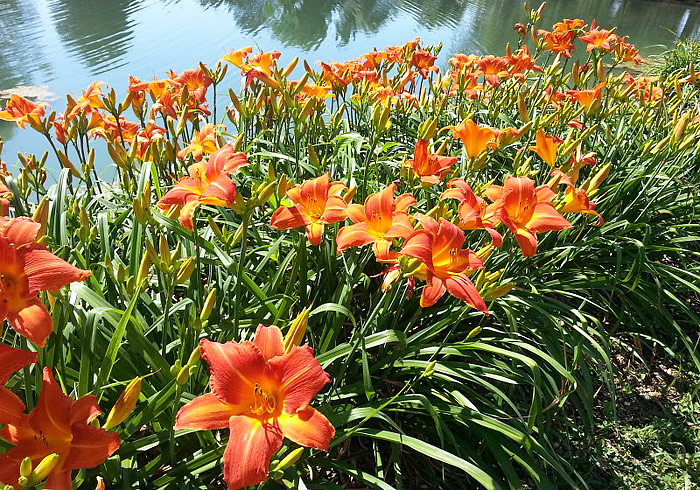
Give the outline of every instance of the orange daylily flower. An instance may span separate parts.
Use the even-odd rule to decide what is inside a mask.
[[[186,156],[191,154],[196,161],[200,161],[204,154],[209,154],[215,152],[218,148],[218,142],[216,129],[222,126],[210,123],[209,123],[203,126],[196,134],[188,146],[178,152],[177,157],[181,160],[185,160]]]
[[[326,417],[309,405],[312,399],[329,381],[329,377],[315,358],[309,345],[295,346],[285,355],[280,328],[259,325],[253,341],[220,343],[203,339],[200,343],[201,356],[209,365],[211,373],[210,384],[213,392],[198,397],[180,409],[177,415],[175,429],[215,430],[229,428],[230,434],[224,455],[224,477],[229,490],[233,490],[266,481],[270,459],[280,448],[285,437],[300,445],[326,451],[336,431]]]
[[[70,111],[67,110],[66,118],[71,119],[81,112],[91,113],[99,109],[104,109],[105,107],[101,97],[105,94],[103,94],[101,86],[106,84],[105,82],[95,81],[88,86],[86,90],[84,90],[75,105],[73,105]]]
[[[620,63],[627,62],[633,62],[637,65],[644,61],[637,48],[632,44],[625,41],[629,36],[618,38],[614,49],[616,62]]]
[[[425,50],[417,50],[413,52],[411,59],[410,64],[417,69],[418,73],[424,78],[427,78],[429,72],[439,72],[439,68],[434,65],[438,57],[431,54]]]
[[[606,82],[600,82],[591,89],[587,90],[568,90],[567,94],[588,110],[596,103],[601,100],[602,89],[606,86]]]
[[[493,205],[489,206],[484,200],[476,195],[468,184],[462,179],[453,179],[448,183],[448,188],[440,197],[441,200],[446,199],[455,199],[459,200],[458,212],[459,214],[459,228],[463,230],[473,230],[482,229],[488,232],[492,240],[492,244],[496,247],[500,247],[502,243],[502,236],[494,228],[498,225],[499,220],[495,213],[495,209]]]
[[[185,227],[192,230],[194,226],[193,221],[193,214],[198,205],[208,205],[228,207],[234,203],[236,196],[236,186],[229,176],[243,166],[249,163],[245,154],[234,152],[233,147],[229,144],[208,156],[210,160],[194,163],[188,167],[189,176],[179,180],[173,189],[164,195],[157,204],[161,209],[168,209],[174,205],[182,205],[178,220]]]
[[[71,471],[78,469],[87,469],[96,467],[113,454],[120,446],[120,436],[95,427],[90,424],[101,412],[95,396],[85,396],[76,401],[64,394],[54,378],[50,367],[43,370],[43,386],[37,405],[29,415],[22,414],[19,423],[6,425],[0,433],[0,437],[15,447],[0,455],[0,481],[15,484],[20,476],[20,464],[25,457],[31,458],[34,467],[44,458],[52,454],[59,454],[59,460],[47,479],[45,488],[53,490],[72,490]]]
[[[510,74],[508,70],[509,66],[508,60],[502,57],[497,57],[492,55],[488,55],[476,61],[476,65],[477,69],[475,73],[476,76],[483,76],[486,82],[493,87],[498,86],[501,78],[506,78],[510,76]]]
[[[576,34],[575,32],[551,32],[540,30],[536,33],[541,39],[542,49],[550,51],[556,54],[560,54],[567,58],[572,58],[572,51],[576,48],[572,42]]]
[[[469,158],[476,158],[488,147],[494,145],[494,141],[496,134],[493,129],[480,126],[470,119],[466,121],[459,126],[452,128],[453,136],[462,140],[467,154]]]
[[[452,170],[452,166],[457,162],[458,157],[448,157],[435,154],[429,154],[428,147],[428,141],[424,139],[419,139],[416,143],[414,154],[414,158],[406,161],[405,165],[411,168],[416,175],[424,182],[428,184],[437,184]]]
[[[598,217],[597,227],[603,225],[603,218],[599,213],[595,211],[596,204],[588,199],[589,197],[586,191],[582,189],[578,189],[573,186],[567,186],[565,193],[563,205],[557,209],[561,213],[578,213],[591,214]]]
[[[608,52],[612,50],[617,37],[614,33],[616,29],[609,30],[596,28],[595,21],[593,21],[590,29],[585,36],[578,37],[580,40],[587,44],[586,51],[588,54],[594,49],[599,49],[603,51]]]
[[[20,423],[25,407],[24,403],[13,393],[4,386],[13,374],[24,367],[36,361],[38,353],[17,349],[0,343],[0,425],[7,424],[16,424]]]
[[[35,103],[23,97],[12,94],[9,101],[7,102],[5,110],[0,111],[0,120],[15,122],[20,128],[24,128],[26,123],[35,128],[39,126],[40,120],[45,114],[44,106],[49,106],[45,103]]]
[[[465,241],[464,231],[441,217],[438,221],[420,214],[417,218],[424,229],[417,231],[407,239],[399,255],[410,257],[418,260],[421,264],[411,273],[414,277],[426,281],[420,301],[422,307],[432,306],[447,292],[480,311],[488,313],[487,307],[478,291],[468,276],[476,270],[484,267],[483,263],[473,251],[462,248]]]
[[[238,50],[232,50],[220,60],[223,61],[227,61],[231,63],[236,67],[241,68],[244,64],[244,62],[252,52],[252,46],[248,46]]]
[[[394,199],[396,185],[392,183],[377,193],[371,194],[366,198],[364,206],[359,204],[352,204],[347,207],[346,214],[355,224],[343,227],[339,231],[337,238],[337,251],[340,252],[350,247],[373,244],[373,250],[378,261],[383,262],[389,262],[396,259],[396,252],[389,250],[393,239],[400,238],[406,238],[415,232],[407,213],[409,206],[417,204],[415,198],[410,194],[403,194]]]
[[[513,233],[525,257],[530,257],[535,254],[537,246],[537,239],[536,234],[547,231],[558,231],[574,228],[571,224],[555,210],[551,203],[555,194],[548,186],[540,186],[535,189],[534,181],[526,177],[507,177],[503,186],[493,185],[488,187],[484,192],[487,197],[492,200],[496,215]]]
[[[16,332],[42,347],[53,329],[53,320],[43,303],[37,296],[40,291],[56,290],[72,282],[82,281],[91,275],[91,271],[79,269],[52,254],[46,247],[36,242],[40,224],[26,218],[0,219],[0,321],[6,318]]]
[[[317,178],[296,185],[287,191],[286,195],[295,204],[290,207],[281,206],[272,215],[270,225],[277,230],[287,230],[296,228],[305,227],[307,236],[311,245],[317,245],[321,243],[325,225],[344,220],[346,216],[347,203],[339,196],[347,187],[340,182],[330,182],[330,174],[325,174]]]
[[[515,54],[508,54],[505,59],[510,68],[510,73],[522,79],[525,71],[530,70],[537,72],[543,72],[542,68],[535,64],[535,58],[532,57],[530,53],[527,45],[524,45],[516,51]],[[510,46],[508,46],[508,52],[510,52]]]
[[[556,32],[566,32],[575,31],[581,29],[585,27],[585,22],[581,19],[564,19],[560,22],[554,24],[553,29]]]
[[[309,84],[305,84],[301,89],[299,94],[303,100],[313,98],[320,102],[322,102],[327,98],[335,96],[330,93],[332,86]]]
[[[559,137],[544,134],[544,129],[539,129],[536,134],[536,145],[528,148],[529,150],[534,151],[552,168],[556,162],[557,151],[559,147],[563,142]]]

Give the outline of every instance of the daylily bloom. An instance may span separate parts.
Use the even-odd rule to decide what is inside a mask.
[[[427,78],[429,72],[437,72],[440,70],[435,65],[435,61],[437,60],[437,56],[435,56],[424,50],[416,50],[413,54],[411,60],[411,65],[416,68],[418,72],[423,78]]]
[[[210,384],[213,392],[198,397],[180,409],[177,415],[175,429],[215,430],[229,428],[230,434],[224,456],[224,477],[229,489],[233,490],[266,481],[270,459],[280,448],[285,437],[300,445],[326,451],[336,431],[326,417],[309,405],[313,398],[329,381],[329,377],[314,357],[309,345],[292,347],[289,353],[285,354],[280,328],[259,325],[253,341],[220,343],[203,339],[200,343],[201,356],[209,365],[211,373]]]
[[[587,90],[568,90],[567,94],[588,110],[597,102],[601,100],[601,95],[602,89],[606,86],[606,82],[600,82],[591,89]]]
[[[59,454],[59,460],[47,479],[45,488],[53,490],[72,490],[71,474],[72,470],[94,468],[111,456],[120,446],[119,436],[94,427],[90,424],[101,412],[97,403],[97,398],[91,395],[75,400],[65,395],[54,378],[51,369],[47,367],[43,372],[43,386],[37,405],[29,415],[22,414],[19,423],[9,424],[0,432],[0,436],[14,447],[0,456],[0,481],[15,485],[20,475],[20,464],[25,457],[29,457],[35,467],[43,458],[52,454]]]
[[[317,245],[321,243],[325,225],[344,220],[346,216],[347,203],[339,196],[347,187],[340,182],[330,182],[330,174],[325,174],[317,178],[296,185],[287,191],[286,195],[295,204],[290,207],[281,206],[272,214],[270,226],[277,230],[287,230],[301,227],[305,227],[307,236],[311,245]]]
[[[458,212],[459,214],[459,228],[463,230],[471,230],[482,229],[488,232],[492,240],[492,244],[496,247],[500,247],[502,243],[502,236],[493,228],[498,225],[499,220],[495,213],[495,207],[492,205],[488,205],[486,201],[476,195],[468,184],[463,179],[452,179],[448,185],[448,189],[440,197],[441,200],[446,199],[455,199],[459,200]]]
[[[79,269],[52,254],[45,246],[36,243],[40,224],[26,218],[0,219],[0,321],[6,318],[16,332],[42,347],[53,329],[53,321],[48,311],[37,295],[39,291],[56,290],[72,282],[84,280],[91,275],[91,271]]]
[[[364,205],[356,204],[349,205],[346,211],[347,216],[356,224],[343,227],[339,231],[337,238],[337,247],[338,253],[352,246],[361,246],[371,243],[373,244],[373,250],[378,261],[383,262],[394,261],[397,253],[389,250],[393,239],[400,238],[406,238],[415,232],[407,213],[409,206],[417,204],[415,198],[410,194],[404,194],[394,198],[396,185],[392,183],[379,192],[368,196]]]
[[[561,213],[582,213],[594,215],[598,217],[597,227],[603,224],[603,219],[601,215],[594,210],[596,205],[595,203],[589,200],[589,197],[586,191],[582,189],[578,189],[573,186],[567,186],[562,206],[557,209]]]
[[[459,126],[453,128],[453,136],[462,140],[467,154],[469,158],[476,158],[488,147],[494,145],[494,141],[496,134],[493,129],[480,126],[470,119]]]
[[[178,152],[177,157],[181,160],[185,160],[186,156],[191,154],[196,161],[200,161],[204,154],[209,154],[215,152],[218,148],[218,142],[216,129],[222,126],[219,125],[208,123],[203,126],[196,134],[188,146]]]
[[[13,374],[20,369],[36,361],[38,353],[17,349],[0,343],[0,425],[5,424],[16,424],[20,423],[22,415],[26,407],[19,397],[18,397],[4,386]]]
[[[106,82],[96,81],[88,86],[86,90],[84,90],[76,103],[70,110],[66,109],[66,118],[71,119],[81,112],[89,113],[101,109],[105,108],[101,98],[104,95],[101,87]]]
[[[231,63],[235,66],[239,68],[243,66],[244,62],[252,52],[252,46],[248,46],[238,50],[233,50],[221,59],[221,61],[227,61]]]
[[[23,97],[12,94],[9,101],[7,102],[5,110],[0,111],[0,120],[16,122],[19,127],[24,128],[27,122],[33,127],[38,127],[41,119],[45,113],[44,106],[49,105],[45,103],[35,103]]]
[[[580,38],[578,39],[587,44],[586,50],[589,54],[593,49],[599,49],[607,52],[612,50],[617,37],[615,33],[615,27],[611,30],[597,29],[595,25],[595,21],[593,21],[590,29],[585,36],[578,37]]]
[[[514,234],[524,256],[529,257],[535,254],[537,246],[537,240],[536,233],[548,231],[558,231],[574,228],[571,224],[555,210],[551,203],[555,194],[548,186],[540,186],[535,189],[534,181],[526,177],[507,177],[503,186],[493,185],[488,187],[484,192],[487,197],[493,201],[496,215]]]
[[[407,160],[405,165],[411,168],[416,175],[424,182],[428,184],[437,184],[452,170],[452,166],[457,162],[458,157],[448,157],[435,154],[429,154],[428,149],[428,141],[424,139],[419,139],[415,145],[414,158]]]
[[[550,51],[556,54],[560,54],[567,58],[572,58],[572,52],[575,48],[573,42],[572,42],[575,36],[575,32],[548,32],[540,29],[537,34],[540,36],[542,44],[542,49]]]
[[[564,19],[560,22],[554,24],[553,29],[556,32],[566,32],[575,31],[581,29],[585,27],[585,22],[581,19]]]
[[[539,129],[536,134],[536,146],[529,146],[529,150],[534,151],[552,168],[556,162],[557,151],[559,147],[563,142],[560,138],[550,135],[546,135],[543,129]]]
[[[486,82],[493,87],[498,86],[501,78],[506,78],[510,76],[508,69],[509,65],[508,61],[502,57],[496,57],[492,55],[488,55],[476,61],[477,70],[475,73],[476,76],[483,76]]]
[[[473,251],[462,248],[465,241],[464,231],[441,217],[438,221],[420,214],[417,218],[424,229],[416,231],[405,243],[398,255],[416,258],[420,264],[412,273],[414,277],[426,281],[420,301],[421,306],[426,307],[434,305],[446,291],[478,310],[487,313],[487,307],[478,291],[468,276],[476,270],[484,268],[483,263]]]
[[[633,62],[637,65],[644,61],[636,47],[632,44],[626,42],[627,36],[619,38],[614,48],[616,62],[620,63],[625,62]]]
[[[230,144],[211,154],[208,161],[196,162],[188,167],[189,176],[179,180],[175,187],[163,196],[157,204],[162,209],[168,209],[174,205],[182,205],[179,215],[179,222],[185,227],[192,230],[194,226],[193,221],[193,214],[198,205],[230,206],[234,203],[236,196],[236,186],[229,176],[243,166],[249,163],[245,154],[235,152]]]

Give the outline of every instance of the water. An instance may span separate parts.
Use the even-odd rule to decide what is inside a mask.
[[[419,35],[427,43],[443,42],[442,63],[454,52],[503,54],[505,42],[516,40],[512,25],[524,18],[521,0],[346,0],[1,0],[0,5],[0,90],[22,85],[47,85],[59,98],[49,103],[60,112],[65,107],[64,94],[78,95],[92,81],[101,80],[114,87],[120,95],[124,94],[130,74],[146,80],[154,75],[162,77],[168,69],[180,70],[196,67],[199,61],[212,64],[231,49],[252,45],[264,50],[281,49],[284,63],[297,55],[310,60],[347,60],[375,48],[401,44]],[[542,24],[547,27],[564,17],[595,20],[604,27],[618,26],[618,34],[628,35],[644,55],[658,53],[680,36],[700,39],[700,7],[678,3],[663,3],[646,0],[549,0]],[[45,141],[31,130],[21,130],[12,123],[0,121],[0,136],[6,141],[3,159],[13,165],[17,151],[40,153],[47,149]]]

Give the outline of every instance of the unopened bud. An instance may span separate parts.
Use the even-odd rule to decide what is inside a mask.
[[[180,266],[179,270],[176,277],[176,284],[182,284],[188,281],[193,272],[195,268],[195,259],[191,257],[185,260]]]
[[[139,268],[136,278],[137,284],[141,284],[142,282],[146,280],[151,264],[151,260],[147,251],[142,257]]]
[[[120,396],[110,412],[104,425],[104,430],[109,430],[118,425],[125,420],[134,409],[141,393],[141,389],[142,381],[140,377],[137,377],[128,384],[124,391]]]
[[[209,292],[206,298],[204,303],[203,308],[200,314],[200,321],[203,322],[207,320],[211,314],[212,310],[216,303],[217,292],[217,288],[212,288]]]
[[[46,232],[48,219],[49,209],[49,202],[48,198],[44,198],[39,204],[33,214],[32,220],[40,224],[39,230],[37,233],[37,237],[44,236]]]
[[[309,308],[304,308],[294,320],[284,338],[283,344],[284,346],[284,354],[289,353],[296,346],[300,345],[302,341],[308,326],[309,312]]]
[[[272,471],[283,471],[292,466],[299,460],[303,453],[305,449],[304,447],[299,447],[290,452],[283,460],[279,461]]]
[[[33,466],[31,458],[27,457],[26,457],[21,461],[20,466],[20,475],[23,477],[27,478],[31,475]]]

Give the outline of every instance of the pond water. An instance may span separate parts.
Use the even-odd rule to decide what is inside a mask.
[[[1,0],[0,5],[0,90],[22,85],[45,85],[60,98],[51,104],[60,111],[65,105],[64,93],[77,94],[94,80],[105,81],[123,95],[130,74],[145,79],[154,75],[163,76],[166,71],[196,67],[199,61],[212,64],[231,49],[253,44],[264,50],[280,49],[283,63],[298,55],[309,60],[347,60],[377,47],[400,44],[419,36],[427,43],[443,42],[442,63],[453,53],[502,54],[506,42],[516,40],[512,25],[524,19],[521,0],[149,0]],[[626,35],[647,55],[661,51],[678,37],[700,38],[700,6],[644,0],[548,0],[543,19],[545,27],[564,17],[595,20],[604,27],[618,26],[618,34]],[[43,139],[31,130],[20,131],[13,123],[0,121],[0,135],[5,141],[4,160],[13,165],[18,151],[42,153],[47,147]],[[538,0],[529,0],[535,7]]]

